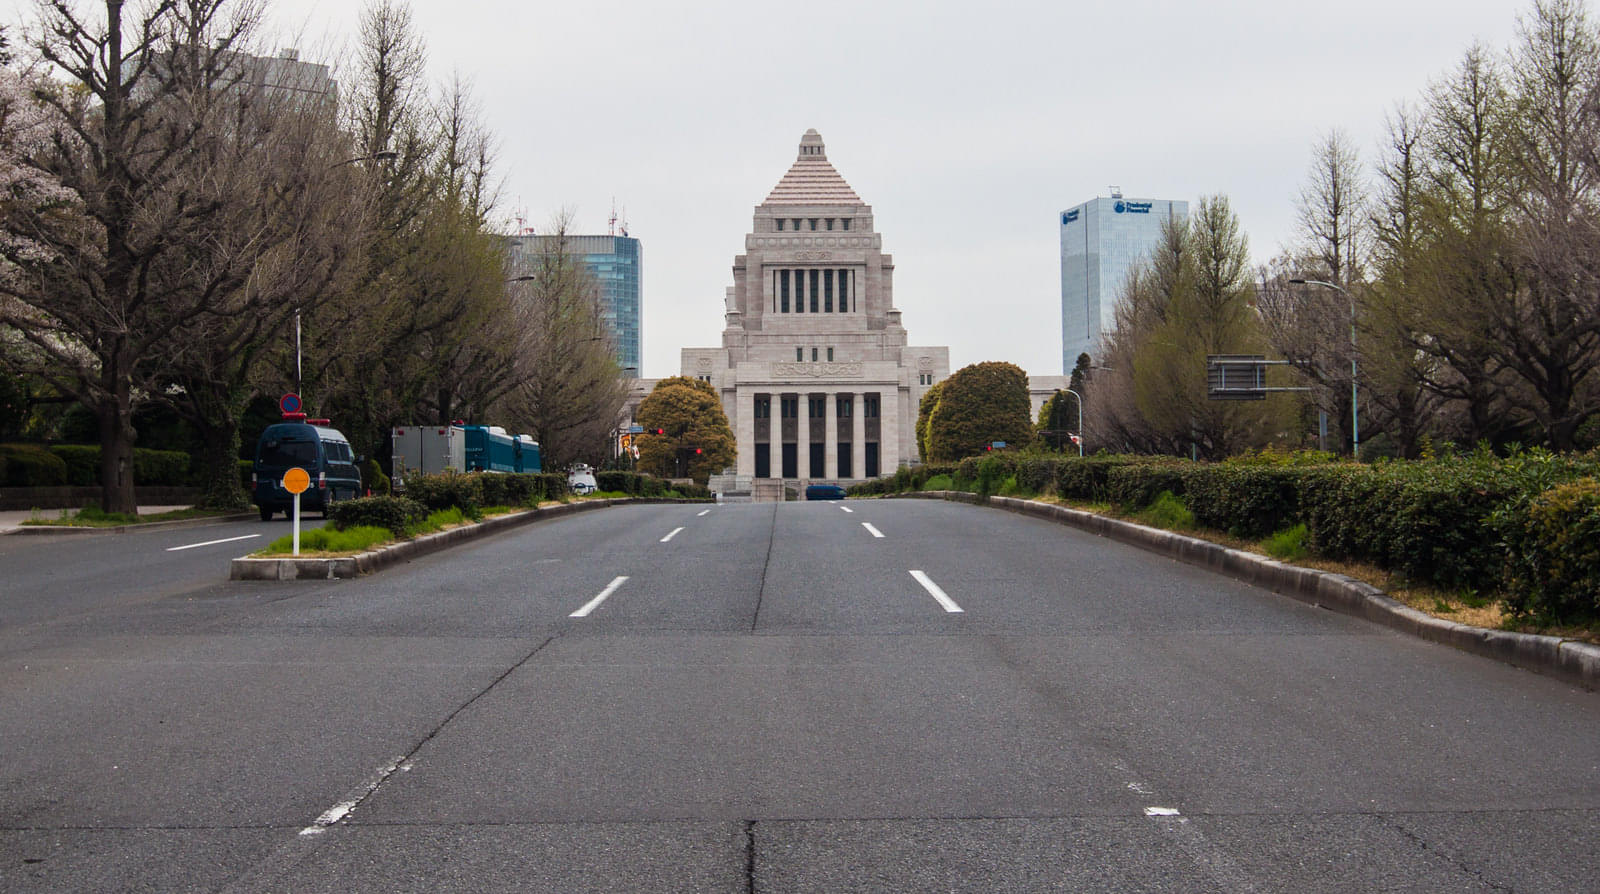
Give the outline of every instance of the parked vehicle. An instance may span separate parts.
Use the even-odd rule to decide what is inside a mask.
[[[597,481],[592,468],[585,464],[580,463],[572,467],[568,473],[568,487],[572,493],[580,496],[594,493],[598,488]]]
[[[403,490],[406,476],[410,474],[437,474],[451,471],[458,472],[482,471],[512,473],[536,473],[542,471],[542,457],[539,443],[528,435],[510,436],[501,426],[459,425],[399,426],[391,429],[392,463],[391,477],[397,490]]]
[[[841,500],[846,498],[846,489],[838,484],[811,484],[806,487],[806,500]]]
[[[329,507],[338,501],[359,496],[363,493],[357,458],[352,452],[347,438],[324,419],[270,424],[259,438],[252,473],[252,494],[263,521],[269,520],[275,512],[291,513],[294,496],[283,487],[284,474],[291,468],[304,468],[311,480],[311,485],[300,497],[302,512],[319,511],[326,517]]]

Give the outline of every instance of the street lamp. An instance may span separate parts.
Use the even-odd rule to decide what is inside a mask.
[[[302,394],[302,361],[301,310],[297,307],[294,314],[295,322],[296,373],[295,394]],[[392,160],[398,157],[398,152],[391,150],[385,150],[344,160],[328,166],[328,171],[357,162],[373,160]]]
[[[1052,409],[1052,428],[1049,433],[1059,436],[1061,432],[1058,419],[1059,409],[1059,395],[1064,392],[1074,395],[1078,402],[1078,424],[1076,436],[1079,456],[1084,456],[1083,439],[1083,399],[1075,390],[1069,388],[1065,389],[1057,389],[1055,393],[1057,398]],[[1057,445],[1059,450],[1059,439]]]
[[[1349,301],[1350,311],[1350,336],[1352,381],[1351,386],[1352,416],[1352,456],[1359,462],[1358,384],[1357,377],[1356,307],[1354,296],[1346,289],[1333,282],[1295,278],[1287,280],[1293,284],[1318,286],[1332,289],[1344,294]]]

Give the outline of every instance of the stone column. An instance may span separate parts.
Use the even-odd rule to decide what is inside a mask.
[[[753,477],[755,473],[755,418],[754,407],[755,395],[753,389],[745,386],[735,386],[735,413],[734,428],[736,440],[736,475],[743,477]]]
[[[838,392],[826,392],[824,400],[825,426],[824,451],[825,477],[830,480],[838,479],[837,455],[838,451],[837,404]]]
[[[900,434],[899,389],[892,386],[880,393],[880,475],[891,475],[895,473],[901,461],[900,450]]]
[[[810,394],[806,392],[800,392],[797,396],[797,460],[796,469],[797,477],[803,480],[809,478],[810,461],[809,456],[810,447],[809,416]]]
[[[864,479],[866,471],[865,430],[865,394],[859,391],[852,394],[853,405],[852,410],[852,476],[857,479]]]

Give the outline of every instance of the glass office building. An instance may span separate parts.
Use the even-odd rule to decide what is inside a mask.
[[[1187,217],[1187,202],[1123,197],[1115,193],[1109,198],[1096,198],[1065,211],[1060,216],[1062,300],[1063,375],[1075,368],[1079,354],[1087,353],[1098,361],[1101,337],[1115,328],[1114,308],[1130,269],[1146,256],[1159,239],[1162,225],[1168,219]]]
[[[641,273],[642,254],[639,240],[628,236],[580,236],[566,236],[566,250],[581,261],[598,285],[601,311],[617,349],[618,363],[628,376],[637,377],[641,374],[642,328]],[[535,256],[546,248],[545,241],[556,237],[527,235],[513,237],[513,251]]]

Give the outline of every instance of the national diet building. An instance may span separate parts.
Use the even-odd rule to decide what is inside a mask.
[[[737,477],[752,480],[755,493],[815,482],[849,482],[891,473],[900,465],[919,459],[914,430],[919,402],[926,389],[949,375],[948,347],[911,347],[893,298],[893,262],[874,227],[872,212],[828,161],[821,135],[809,129],[800,140],[798,157],[754,213],[753,226],[733,264],[733,284],[727,289],[725,321],[720,348],[683,348],[681,374],[706,381],[719,391],[737,442]]]

